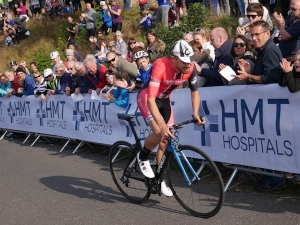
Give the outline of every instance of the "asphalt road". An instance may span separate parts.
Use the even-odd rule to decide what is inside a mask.
[[[5,139],[0,141],[0,225],[19,225],[24,224],[29,225],[58,225],[62,224],[66,225],[123,224],[227,224],[270,224],[274,225],[281,224],[300,224],[300,196],[284,196],[277,193],[265,194],[254,192],[251,187],[243,188],[239,191],[232,189],[227,192],[224,205],[219,214],[209,219],[202,219],[191,216],[178,204],[174,198],[152,195],[146,204],[138,205],[128,202],[118,191],[111,178],[108,167],[108,158],[99,153],[84,151],[73,155],[71,149],[66,149],[63,153],[58,153],[61,146],[38,143],[32,148],[28,144],[22,145],[20,139],[9,140]]]

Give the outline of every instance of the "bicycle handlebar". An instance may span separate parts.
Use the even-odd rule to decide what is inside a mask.
[[[181,129],[182,128],[186,125],[190,123],[195,123],[196,125],[197,121],[196,119],[190,119],[192,120],[187,120],[183,122],[176,124],[172,125],[172,126],[171,128],[175,130]],[[205,126],[205,124],[201,125],[203,126],[204,131],[206,131]],[[203,121],[203,117],[201,115],[200,117],[201,121]]]

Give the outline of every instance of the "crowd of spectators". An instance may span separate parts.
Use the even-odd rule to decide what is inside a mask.
[[[64,94],[69,95],[83,93],[91,94],[93,90],[104,99],[121,107],[126,108],[128,104],[129,92],[139,89],[148,79],[151,74],[152,64],[159,58],[164,56],[166,46],[164,42],[158,38],[156,31],[149,28],[145,36],[145,43],[136,41],[135,38],[124,38],[122,32],[122,8],[114,0],[110,0],[110,6],[104,1],[98,2],[102,9],[100,16],[102,23],[101,29],[96,30],[96,12],[92,9],[93,4],[87,2],[81,17],[86,27],[88,36],[93,52],[84,58],[75,49],[74,39],[76,35],[78,24],[74,23],[72,17],[66,15],[71,27],[68,28],[69,36],[65,53],[65,62],[58,51],[50,52],[49,67],[43,71],[39,71],[35,62],[30,63],[31,75],[24,60],[18,64],[15,60],[10,63],[11,70],[0,75],[1,83],[0,96],[11,96],[34,95],[43,101],[47,101],[47,95]],[[300,66],[300,0],[292,0],[285,20],[284,14],[273,13],[275,28],[280,35],[272,36],[273,24],[269,15],[265,15],[265,9],[262,4],[257,2],[249,3],[245,11],[245,18],[241,20],[236,30],[236,37],[231,41],[225,28],[217,27],[211,30],[204,28],[196,28],[183,34],[183,39],[190,43],[194,52],[194,61],[198,74],[197,83],[199,87],[234,85],[266,84],[277,83],[281,86],[287,86],[292,93],[300,90],[299,80]],[[285,183],[281,178],[269,177],[265,176],[264,183],[255,188],[260,191],[266,191],[285,188]],[[158,0],[158,7],[155,17],[156,23],[160,22],[169,27],[167,16],[170,8],[168,0]],[[140,26],[147,21],[148,12],[145,13],[147,1],[140,1],[140,7],[143,22],[137,25]],[[229,80],[220,75],[220,71],[229,66],[236,73],[230,75],[234,78]],[[23,28],[21,13],[18,18],[14,23]],[[109,43],[107,35],[112,31],[114,40]],[[185,8],[183,1],[175,1],[180,3],[176,9]],[[8,15],[4,21],[11,21]],[[8,11],[4,10],[2,16],[6,15]],[[176,20],[176,24],[180,25],[180,21]],[[189,85],[184,83],[183,88]]]

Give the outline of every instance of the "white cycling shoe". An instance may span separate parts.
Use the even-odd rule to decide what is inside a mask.
[[[156,177],[155,176],[155,175],[151,167],[149,160],[143,161],[141,161],[139,155],[140,157],[140,152],[139,152],[136,157],[138,161],[139,166],[141,170],[141,171],[145,177],[152,178]]]
[[[166,185],[165,181],[162,181],[161,184],[161,193],[168,197],[174,196],[173,195],[173,194],[170,188]]]

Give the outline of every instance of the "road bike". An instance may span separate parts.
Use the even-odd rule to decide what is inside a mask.
[[[175,198],[184,209],[194,216],[204,218],[208,218],[217,214],[221,208],[225,197],[223,181],[220,172],[215,164],[208,155],[201,150],[191,145],[181,145],[176,138],[167,138],[168,142],[166,150],[155,172],[155,178],[148,178],[143,175],[139,167],[136,156],[142,147],[141,142],[134,127],[135,123],[133,120],[138,116],[125,114],[118,114],[118,119],[127,121],[133,133],[135,140],[134,145],[125,141],[119,141],[113,144],[110,150],[109,157],[109,166],[113,180],[120,192],[131,202],[140,204],[146,202],[149,198],[151,194],[156,194],[161,195],[160,188],[160,184],[162,180],[162,175],[166,174],[167,180]],[[188,120],[181,123],[173,125],[174,132],[179,130],[189,123],[195,123],[195,120]]]

